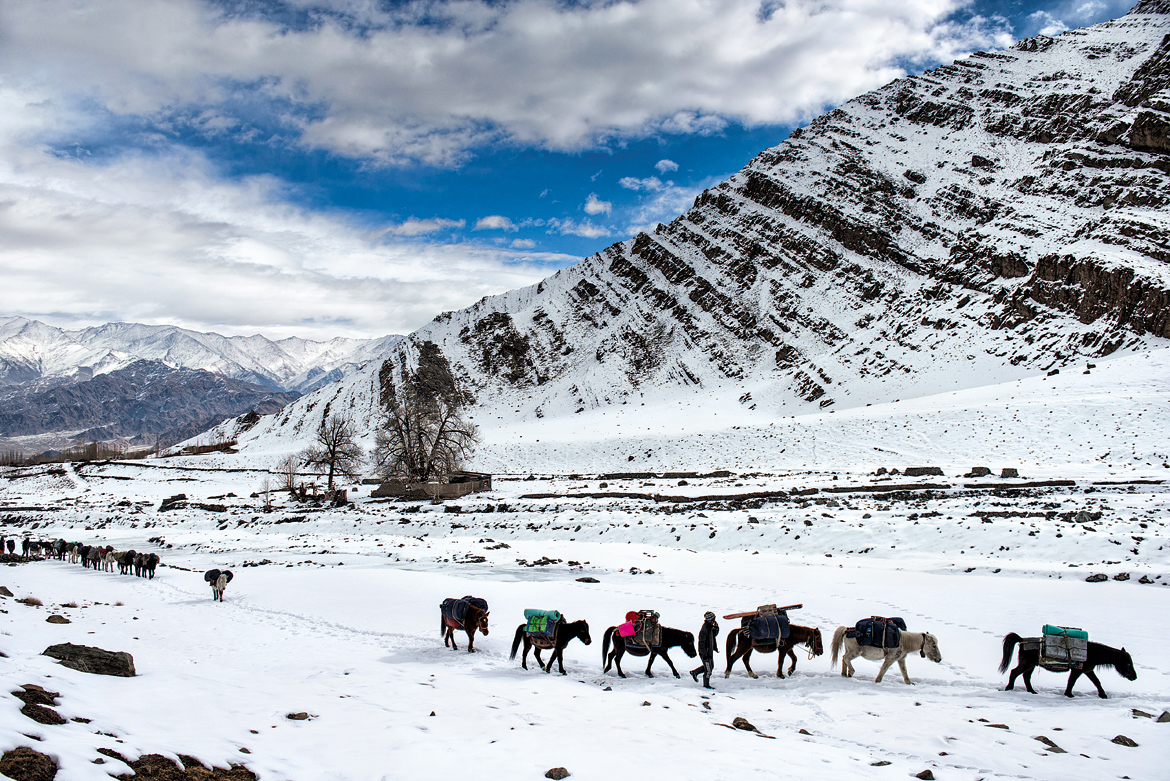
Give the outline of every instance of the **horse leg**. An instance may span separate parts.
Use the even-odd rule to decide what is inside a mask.
[[[667,652],[664,649],[660,654],[665,661],[666,661],[675,677],[677,678],[681,678],[680,673],[676,669],[669,657]]]
[[[474,641],[474,635],[478,626],[472,625],[470,629],[466,630],[468,635],[468,653],[475,653],[473,645]]]
[[[777,659],[778,657],[777,677],[782,679],[785,677],[783,671],[783,665],[786,655],[786,651],[782,645],[778,644],[777,647]]]
[[[1031,675],[1035,668],[1035,664],[1024,669],[1023,674],[1024,682],[1025,680],[1026,690],[1030,693],[1035,694],[1036,692],[1031,683]]]
[[[750,659],[753,649],[749,639],[746,650],[743,651],[742,656],[742,660],[749,677],[757,680],[759,676],[750,668]]]
[[[1107,695],[1102,686],[1093,669],[1089,668],[1084,670],[1084,675],[1097,687],[1098,694],[1101,699],[1108,699]]]
[[[1076,669],[1071,669],[1066,689],[1064,693],[1066,697],[1073,698],[1073,690],[1075,683],[1082,673],[1082,670]]]
[[[559,667],[559,671],[561,675],[567,675],[563,662],[563,654],[564,646],[556,648],[556,656],[558,661]],[[550,658],[550,668],[552,661]]]
[[[795,669],[797,662],[797,658],[795,652],[794,647],[790,647],[787,651],[787,656],[791,659],[791,663],[787,673],[788,677],[792,675]]]
[[[651,650],[651,651],[648,657],[648,661],[645,673],[647,677],[654,677],[651,670],[652,664],[658,653],[656,650]]]
[[[725,650],[727,662],[724,677],[729,679],[734,661],[739,658],[736,654],[738,633],[732,631],[728,636],[725,642]]]
[[[890,654],[885,654],[883,660],[881,667],[875,679],[875,683],[881,683],[884,675],[888,669],[894,662],[894,657]]]
[[[909,679],[906,664],[906,659],[904,655],[903,657],[897,660],[901,672],[903,676],[904,682],[908,685],[914,685],[912,681]]]
[[[1012,691],[1014,688],[1015,681],[1024,669],[1023,663],[1021,663],[1016,667],[1010,671],[1009,680],[1005,688],[1005,691]]]
[[[524,639],[524,645],[522,657],[522,669],[527,670],[526,660],[531,646],[530,642],[526,636]],[[538,654],[540,649],[534,649],[534,655],[538,660],[539,658]]]
[[[624,645],[620,646],[615,646],[614,653],[615,656],[614,661],[619,677],[623,678],[627,677],[621,667],[620,663],[625,651]]]

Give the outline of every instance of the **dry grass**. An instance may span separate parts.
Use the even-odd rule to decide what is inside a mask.
[[[30,606],[43,606],[43,603],[38,599],[34,597],[25,597],[27,598],[17,599],[16,601],[23,604]]]
[[[78,608],[77,603],[73,602],[63,603],[59,607],[68,608]]]
[[[114,603],[114,606],[123,606],[124,604],[123,602],[119,601],[118,601]]]

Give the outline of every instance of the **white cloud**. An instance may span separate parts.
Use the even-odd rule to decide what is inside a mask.
[[[609,214],[612,209],[612,202],[599,200],[595,193],[590,193],[583,207],[586,214],[592,215],[596,215],[604,213]]]
[[[490,215],[479,219],[475,225],[475,230],[496,230],[515,231],[519,229],[508,217],[499,215]]]
[[[392,7],[362,2],[334,4],[331,14],[310,14],[312,24],[297,26],[203,0],[8,0],[0,5],[0,72],[21,82],[60,85],[58,98],[78,95],[105,111],[160,121],[212,112],[206,132],[228,132],[233,121],[225,105],[264,104],[286,119],[287,133],[307,146],[387,164],[416,161],[455,166],[477,145],[501,141],[556,150],[579,150],[620,138],[659,133],[717,133],[730,119],[747,124],[797,122],[900,75],[905,63],[926,66],[966,51],[1011,43],[1005,27],[978,17],[961,23],[947,19],[965,0],[789,0],[761,15],[759,0],[655,0],[567,3],[539,0],[406,3]]]
[[[549,227],[549,233],[558,233],[562,235],[573,235],[588,238],[597,238],[610,236],[612,232],[609,228],[592,223],[589,219],[579,222],[569,219],[550,218],[545,224]]]
[[[656,177],[650,177],[643,179],[639,179],[635,177],[624,177],[619,180],[619,185],[626,189],[637,191],[647,191],[654,192],[662,190],[665,187],[673,184],[673,182],[664,183]]]
[[[625,232],[632,235],[641,232],[652,232],[659,223],[668,222],[687,210],[692,206],[694,200],[703,190],[713,186],[728,176],[710,176],[692,187],[679,187],[670,182],[655,190],[645,188],[649,195],[631,211]]]
[[[531,249],[535,247],[535,241],[528,239],[514,239],[511,243],[510,247],[517,249]]]
[[[214,168],[197,153],[125,156],[106,163],[56,156],[29,140],[47,126],[64,127],[75,121],[47,96],[0,85],[0,278],[5,281],[4,314],[26,316],[69,328],[111,321],[166,323],[230,334],[297,335],[328,338],[339,335],[367,336],[408,332],[428,322],[437,312],[465,307],[481,297],[532,284],[578,258],[463,243],[436,245],[398,239],[385,229],[376,233],[338,217],[289,206],[280,183],[269,177],[252,177],[235,183],[218,180]],[[402,223],[422,227],[425,220]]]
[[[662,159],[655,164],[655,168],[662,174],[665,174],[669,172],[677,171],[679,167],[677,163],[668,159]]]
[[[1055,18],[1046,11],[1036,11],[1027,17],[1035,24],[1039,25],[1038,34],[1048,36],[1055,36],[1067,30],[1068,26],[1062,21]]]
[[[397,236],[410,237],[430,234],[443,230],[454,230],[463,228],[465,224],[465,219],[455,220],[440,218],[435,218],[419,220],[412,217],[400,224],[389,226],[378,233],[389,233]]]

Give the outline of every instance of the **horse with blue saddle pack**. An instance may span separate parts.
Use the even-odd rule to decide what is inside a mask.
[[[454,637],[455,630],[464,630],[468,635],[468,653],[474,652],[474,635],[477,630],[481,631],[486,637],[489,633],[488,619],[489,607],[486,600],[469,595],[459,599],[451,598],[444,599],[440,605],[441,619],[441,633],[444,637],[444,645],[458,650]]]

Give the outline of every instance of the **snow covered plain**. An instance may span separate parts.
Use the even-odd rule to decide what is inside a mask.
[[[937,779],[1165,778],[1170,725],[1133,715],[1134,708],[1156,716],[1170,708],[1170,661],[1163,627],[1170,603],[1168,423],[1170,358],[1162,351],[1101,361],[1091,370],[866,408],[768,421],[743,406],[691,397],[619,413],[487,425],[477,466],[497,470],[494,491],[443,505],[374,502],[363,485],[350,509],[317,509],[278,498],[272,514],[259,509],[265,456],[207,457],[5,472],[0,482],[4,531],[159,551],[164,563],[153,582],[44,561],[3,568],[0,585],[45,603],[35,608],[3,598],[0,673],[9,689],[32,683],[61,693],[59,713],[93,721],[44,727],[21,715],[15,697],[0,709],[0,750],[25,744],[59,759],[62,779],[104,779],[127,768],[95,752],[189,754],[216,766],[244,763],[263,779],[397,779],[449,773],[534,779],[561,765],[583,780],[637,772],[679,778],[906,778],[930,768]],[[709,693],[657,662],[653,680],[628,656],[626,681],[600,671],[602,634],[631,608],[657,608],[665,624],[695,631],[708,608],[721,615],[769,602],[805,604],[792,618],[824,633],[872,614],[897,615],[939,638],[942,664],[910,658],[911,688],[895,672],[875,686],[876,664],[859,660],[854,680],[801,652],[795,677],[777,680],[774,655],[755,656],[756,681],[739,665]],[[1105,701],[1082,679],[1073,700],[1062,697],[1065,676],[1036,672],[1037,695],[1001,691],[1007,677],[996,672],[1005,633],[1037,634],[1044,622],[1085,627],[1093,639],[1132,652],[1139,676],[1133,683],[1102,669]],[[506,656],[525,607],[552,608],[589,621],[594,643],[566,649],[566,677],[522,670]],[[438,632],[438,601],[465,593],[488,598],[493,629],[474,655],[443,649]],[[67,641],[134,653],[138,678],[118,679],[75,673],[40,655],[49,644]],[[225,565],[237,573],[223,604],[213,603],[200,572]],[[193,502],[226,505],[224,513],[188,508],[159,513],[161,499],[182,492]],[[978,465],[1019,468],[1020,479],[958,477]],[[944,476],[876,476],[875,469],[938,465]],[[727,477],[648,477],[634,472],[731,470]],[[773,740],[724,727],[740,715]],[[875,491],[904,483],[945,487]],[[1095,572],[1129,579],[1086,583]],[[1139,744],[1135,749],[1110,742],[1121,733]],[[1035,737],[1044,736],[1068,752],[1055,754]],[[696,661],[672,654],[683,675]],[[66,616],[70,625],[45,623],[50,612]],[[1054,479],[1075,485],[1019,486]],[[721,646],[734,622],[722,620]]]

